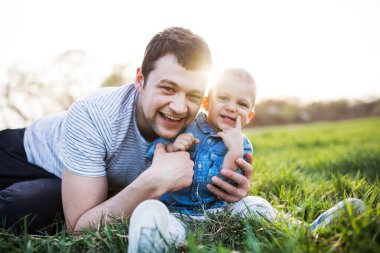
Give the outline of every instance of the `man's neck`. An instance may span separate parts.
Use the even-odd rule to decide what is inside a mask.
[[[137,126],[139,131],[144,138],[146,140],[150,142],[154,141],[158,136],[156,134],[152,128],[149,123],[144,116],[143,109],[142,111],[142,106],[140,102],[139,96],[137,94],[136,103],[136,114]]]

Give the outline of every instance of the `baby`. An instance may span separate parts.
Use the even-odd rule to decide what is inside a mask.
[[[242,157],[248,153],[252,153],[252,146],[249,140],[241,133],[241,128],[247,125],[254,116],[254,110],[256,95],[256,85],[254,79],[246,70],[237,68],[231,68],[223,71],[216,82],[211,88],[207,97],[204,98],[203,107],[207,114],[200,112],[195,120],[186,128],[184,132],[177,137],[174,142],[161,138],[156,140],[152,145],[148,152],[148,157],[152,159],[154,150],[157,143],[162,143],[166,144],[166,152],[188,151],[195,165],[192,185],[179,191],[165,194],[160,200],[167,205],[169,209],[173,212],[183,213],[191,215],[202,215],[204,210],[221,208],[227,204],[219,199],[207,189],[207,184],[212,184],[211,178],[215,176],[223,178],[220,174],[221,168],[229,168],[242,173],[242,169],[238,168],[235,162],[237,158]]]

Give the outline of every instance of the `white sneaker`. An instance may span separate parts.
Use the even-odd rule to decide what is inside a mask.
[[[157,200],[146,200],[138,205],[132,214],[129,224],[128,241],[128,253],[163,252],[167,249],[167,245],[166,238],[168,238],[169,215],[169,211],[163,203]]]
[[[312,223],[311,224],[311,230],[314,231],[327,226],[335,222],[339,219],[345,216],[349,216],[350,211],[352,216],[356,216],[366,211],[366,207],[363,201],[353,198],[348,198],[348,199],[341,201],[333,207],[323,213]]]

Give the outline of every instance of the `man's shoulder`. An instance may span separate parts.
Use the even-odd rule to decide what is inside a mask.
[[[133,108],[135,101],[136,90],[133,84],[130,84],[119,87],[102,88],[80,98],[75,101],[70,108],[76,110],[83,111],[83,110],[101,115],[107,116],[110,120],[115,119],[121,116],[125,117],[132,114]]]
[[[123,136],[127,133],[128,129],[132,126],[134,111],[135,96],[136,92],[131,85],[112,89],[107,89],[85,97],[83,97],[74,102],[69,109],[65,121],[65,129],[70,131],[74,128],[80,131],[84,130],[85,131],[100,135],[113,140],[117,136]]]
[[[98,89],[84,96],[80,97],[77,101],[84,101],[90,103],[114,103],[116,98],[116,100],[120,100],[124,98],[128,98],[130,96],[135,93],[135,88],[133,84],[129,84],[118,87],[106,87]]]

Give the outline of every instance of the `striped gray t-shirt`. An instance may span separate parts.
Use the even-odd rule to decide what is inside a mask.
[[[118,190],[129,184],[138,177],[144,169],[150,166],[150,162],[146,159],[145,154],[150,143],[145,140],[140,133],[137,126],[135,103],[137,92],[134,85],[127,85],[117,88],[105,88],[77,100],[66,112],[42,118],[25,129],[24,145],[29,162],[43,168],[61,178],[63,165],[76,174],[90,177],[107,176],[109,183],[110,190]]]

